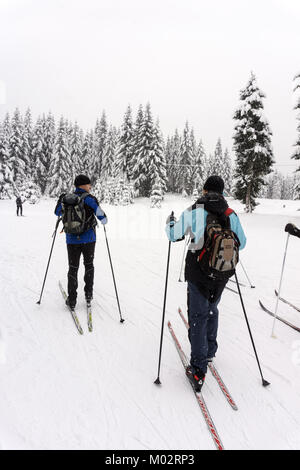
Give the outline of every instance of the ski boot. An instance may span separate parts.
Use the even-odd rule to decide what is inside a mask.
[[[199,368],[191,368],[193,367],[189,365],[186,369],[186,374],[192,385],[196,393],[197,392],[200,393],[205,380],[205,375]],[[193,370],[193,369],[194,369],[194,373]]]

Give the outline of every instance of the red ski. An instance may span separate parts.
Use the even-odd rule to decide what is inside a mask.
[[[209,369],[216,380],[220,388],[227,400],[230,405],[234,410],[238,410],[238,408],[228,389],[224,383],[219,373],[216,368],[212,362],[209,362],[208,365]],[[184,315],[180,307],[179,306],[178,311],[178,312],[185,325],[187,329],[189,329],[189,325],[187,320]]]
[[[218,450],[224,450],[224,447],[214,424],[207,407],[201,392],[196,392],[193,387],[190,381],[189,381],[201,410],[207,425],[212,438]],[[188,361],[186,356],[175,334],[170,322],[168,322],[168,327],[178,353],[185,371],[188,365]]]

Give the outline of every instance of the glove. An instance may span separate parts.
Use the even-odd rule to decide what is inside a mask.
[[[167,225],[173,226],[176,222],[177,220],[175,216],[174,217],[174,212],[172,211],[171,215],[168,216],[166,222]]]
[[[101,218],[100,221],[102,225],[106,225],[108,221],[106,216],[104,213],[104,217]]]
[[[288,223],[285,227],[285,232],[288,232],[289,234],[297,237],[300,238],[300,229],[295,226],[294,224],[290,223]]]

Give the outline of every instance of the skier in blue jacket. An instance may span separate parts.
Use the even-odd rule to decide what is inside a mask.
[[[187,293],[187,301],[189,325],[189,338],[191,346],[191,360],[186,372],[188,377],[198,391],[200,391],[206,375],[208,363],[215,355],[217,350],[218,308],[222,293],[228,280],[220,280],[207,275],[201,268],[198,258],[205,241],[206,220],[208,213],[214,214],[224,228],[230,220],[230,228],[238,238],[240,251],[246,244],[246,238],[238,217],[229,207],[223,196],[224,182],[219,176],[213,175],[208,178],[203,187],[203,196],[197,200],[195,204],[183,212],[178,221],[170,215],[167,220],[166,232],[170,241],[174,242],[184,239],[186,235],[191,235],[191,242],[186,256],[185,273],[185,278],[188,284]]]
[[[81,235],[66,233],[66,239],[68,254],[68,261],[69,265],[68,276],[68,297],[66,303],[73,310],[76,305],[78,281],[77,277],[78,273],[80,259],[81,253],[83,256],[85,271],[84,279],[85,283],[84,289],[86,300],[89,304],[93,297],[94,269],[94,264],[93,264],[95,248],[96,238],[95,228],[97,224],[95,217],[103,224],[107,224],[107,219],[106,215],[101,208],[96,197],[89,194],[91,190],[91,181],[86,175],[78,175],[75,179],[74,184],[76,188],[75,194],[80,195],[85,193],[89,193],[84,199],[84,204],[86,215],[86,229]],[[66,194],[62,194],[57,203],[54,213],[58,216],[62,216],[62,200]]]

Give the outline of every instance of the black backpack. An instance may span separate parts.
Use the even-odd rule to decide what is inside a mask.
[[[95,222],[94,214],[91,214],[88,218],[84,202],[85,198],[90,194],[86,192],[84,194],[78,195],[74,193],[68,194],[63,197],[61,202],[62,208],[62,216],[63,228],[66,234],[75,234],[79,235],[83,233],[90,228],[94,227],[96,225]]]
[[[201,250],[197,260],[202,271],[209,277],[213,279],[227,281],[233,274],[234,276],[236,266],[239,260],[239,247],[240,243],[237,236],[230,228],[230,222],[229,215],[234,211],[228,208],[224,214],[225,216],[225,224],[221,222],[216,214],[208,213],[206,222],[205,237],[205,242],[203,247]]]

